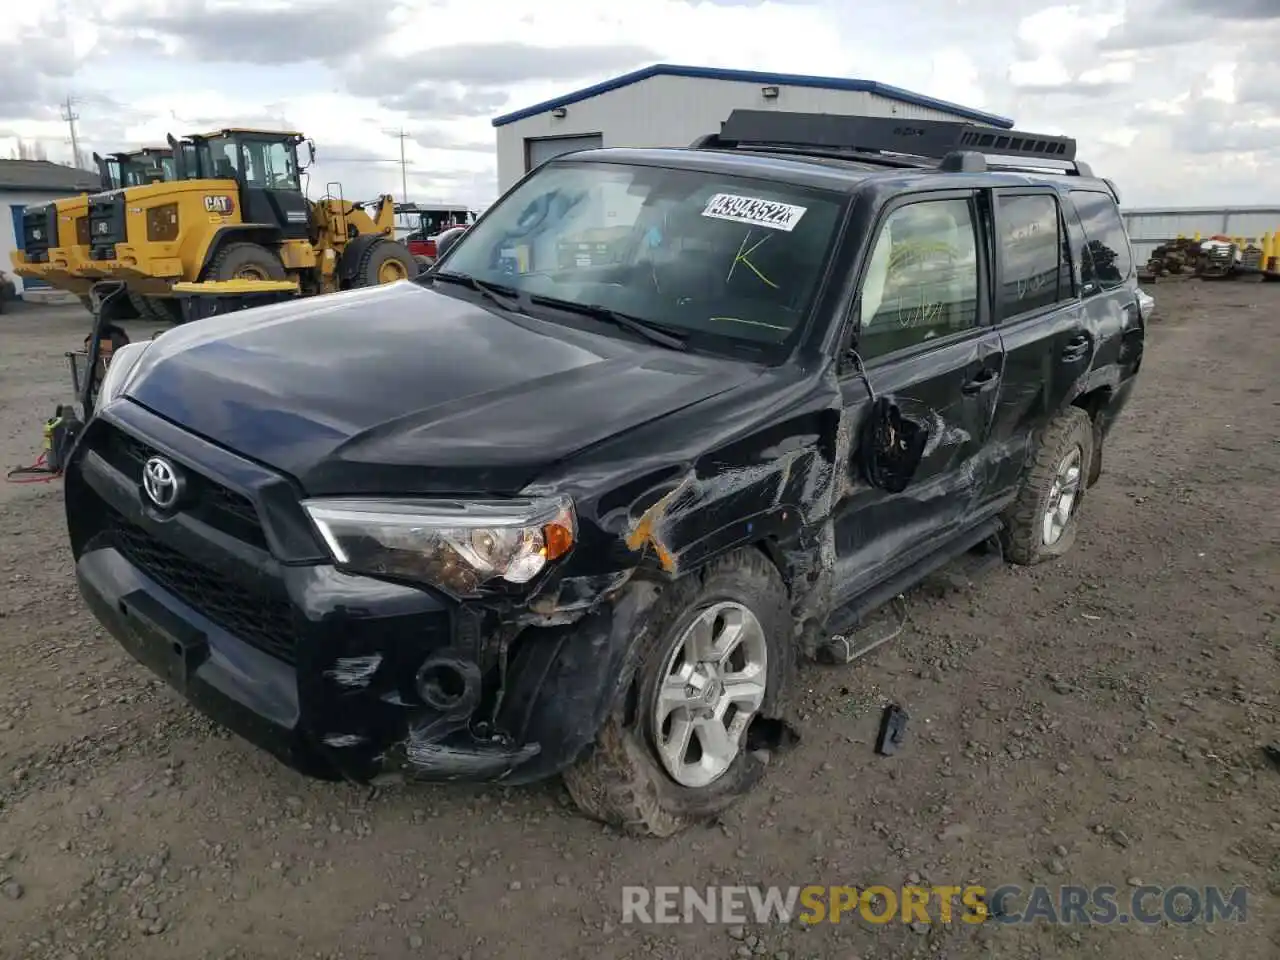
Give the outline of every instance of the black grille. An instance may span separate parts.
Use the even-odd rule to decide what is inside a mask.
[[[190,501],[184,512],[241,541],[263,549],[267,548],[266,539],[255,507],[249,499],[197,473],[186,470]],[[159,452],[139,439],[111,427],[106,427],[106,435],[94,443],[94,449],[114,467],[136,482],[141,484],[143,463]]]
[[[56,208],[52,203],[38,208],[28,208],[22,216],[23,248],[30,263],[48,262],[48,248],[58,245]]]
[[[289,664],[295,663],[296,636],[289,602],[283,598],[267,596],[247,588],[165,545],[139,526],[130,523],[108,507],[109,513],[107,528],[114,546],[135,566],[167,590],[239,639]]]
[[[115,259],[115,244],[126,241],[125,204],[122,196],[108,196],[98,199],[90,199],[88,210],[88,226],[90,241],[90,254],[93,259]]]

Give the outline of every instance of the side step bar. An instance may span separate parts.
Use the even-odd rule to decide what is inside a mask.
[[[832,612],[824,627],[824,632],[837,635],[854,631],[864,623],[868,616],[906,592],[926,577],[999,533],[1003,525],[999,518],[992,518],[958,536],[943,547]],[[847,663],[899,634],[906,615],[904,603],[900,612],[901,622],[894,632],[878,641],[855,652],[850,650],[848,641],[825,645],[819,649],[819,659],[828,663]]]

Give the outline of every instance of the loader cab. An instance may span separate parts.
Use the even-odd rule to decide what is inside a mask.
[[[145,185],[150,183],[171,181],[178,178],[173,152],[166,148],[152,147],[134,151],[113,153],[104,158],[95,153],[94,157],[100,174],[101,187],[105,191]]]
[[[236,181],[242,223],[261,224],[275,228],[284,239],[308,239],[310,234],[310,207],[302,190],[298,152],[299,144],[310,143],[299,133],[240,129],[226,129],[214,133],[191,137],[194,146],[196,162],[202,178]]]

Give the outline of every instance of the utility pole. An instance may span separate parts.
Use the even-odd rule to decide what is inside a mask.
[[[402,173],[402,200],[407,205],[409,201],[407,187],[407,163],[405,145],[405,141],[408,135],[402,128],[398,131],[398,136],[400,143],[400,162]]]
[[[74,98],[68,94],[64,106],[65,110],[62,115],[62,119],[68,123],[73,157],[73,167],[81,169],[81,158],[78,145],[76,122],[80,117],[73,109]]]

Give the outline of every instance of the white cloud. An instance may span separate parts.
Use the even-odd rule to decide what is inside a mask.
[[[222,124],[289,124],[315,139],[319,153],[312,183],[340,180],[351,197],[401,189],[399,130],[405,129],[410,192],[421,199],[487,202],[494,191],[491,117],[656,61],[867,78],[1015,117],[1022,128],[1077,137],[1081,156],[1120,183],[1128,200],[1145,203],[1275,202],[1280,196],[1258,195],[1269,183],[1280,194],[1280,92],[1274,51],[1280,48],[1280,13],[1260,15],[1267,3],[1220,0],[1085,0],[1036,4],[1004,0],[863,0],[853,9],[846,0],[565,0],[556,6],[525,0],[377,0],[358,6],[345,0],[52,0],[10,3],[0,41],[0,156],[15,146],[15,137],[40,140],[51,157],[69,157],[67,131],[57,106],[69,93],[77,96],[81,139],[92,149],[110,150]]]

